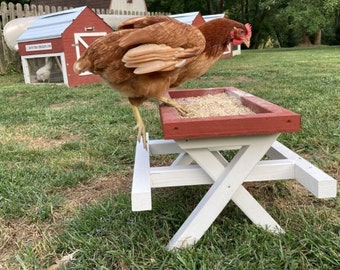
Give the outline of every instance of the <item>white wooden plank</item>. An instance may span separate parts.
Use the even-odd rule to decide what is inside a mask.
[[[164,155],[178,153],[182,153],[183,151],[176,143],[174,140],[153,140],[149,141],[149,148],[150,154],[151,156],[160,155]]]
[[[233,202],[240,208],[253,223],[262,227],[272,232],[277,233],[284,233],[284,230],[280,226],[271,216],[251,195],[242,185],[237,190],[232,197]]]
[[[282,180],[286,180],[293,179],[294,177],[294,161],[287,159],[283,159],[285,160],[263,160],[258,163],[247,177],[245,181],[248,182],[261,181]]]
[[[150,172],[150,160],[149,151],[144,148],[142,140],[139,143],[137,140],[136,148],[134,169],[132,187],[131,197],[132,205],[132,211],[143,211],[152,209],[151,189]],[[147,135],[147,141],[149,141],[148,134]]]
[[[337,181],[316,167],[312,165],[308,162],[304,160],[299,160],[301,161],[296,162],[295,171],[295,178],[306,188],[314,195],[318,198],[335,198],[337,193]]]
[[[212,151],[222,150],[227,149],[227,150],[240,149],[241,146],[246,145],[253,142],[253,141],[262,136],[267,136],[265,135],[257,135],[255,136],[253,135],[251,136],[226,137],[206,138],[192,139],[182,140],[178,140],[176,141],[180,148],[185,149],[198,149],[207,148]]]
[[[337,181],[333,178],[297,154],[282,144],[277,141],[273,143],[271,150],[274,156],[280,155],[295,162],[294,178],[304,186],[308,190],[318,198],[332,198],[336,197],[337,189]],[[270,151],[268,156],[270,156]]]
[[[154,167],[150,168],[151,188],[169,187],[179,186],[198,185],[203,185],[214,184],[212,179],[199,165],[178,165],[176,166],[172,166]],[[291,179],[294,175],[294,164],[289,160],[281,160],[277,161],[267,160],[265,161],[260,161],[254,168],[244,181],[246,182],[265,181],[280,180]]]
[[[197,185],[212,184],[213,180],[197,165],[178,165],[180,166],[156,167],[150,168],[150,174],[151,184],[152,188],[168,187]]]
[[[180,153],[176,159],[175,159],[171,165],[172,167],[180,165],[188,165],[192,163],[193,161],[193,159],[186,153]]]

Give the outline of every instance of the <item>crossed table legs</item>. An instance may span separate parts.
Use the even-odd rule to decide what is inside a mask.
[[[261,161],[275,141],[279,134],[231,137],[211,138],[173,141],[169,140],[159,140],[149,141],[148,152],[141,145],[137,143],[132,191],[132,207],[133,211],[151,210],[151,188],[157,187],[208,184],[213,184],[202,199],[167,245],[168,249],[180,248],[192,245],[199,240],[231,199],[241,209],[252,222],[274,232],[284,232],[278,224],[242,185],[252,177],[263,180],[267,178],[271,180],[286,179],[281,176],[294,177],[294,164],[291,160],[269,161]],[[179,153],[178,157],[171,166],[155,167],[150,167],[149,156],[153,155]],[[238,149],[235,156],[228,162],[222,155],[221,151]],[[332,179],[326,179],[332,189],[337,188]]]

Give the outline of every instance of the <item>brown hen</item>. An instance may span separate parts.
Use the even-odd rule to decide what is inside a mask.
[[[223,18],[212,20],[198,27],[185,24],[166,16],[146,16],[125,21],[119,27],[118,31],[109,34],[94,41],[74,64],[74,71],[79,74],[86,71],[99,75],[104,79],[115,89],[127,96],[131,105],[137,124],[134,129],[138,129],[138,141],[143,137],[143,144],[146,149],[145,126],[138,108],[144,101],[150,98],[154,98],[176,108],[183,115],[186,111],[173,100],[164,96],[169,88],[175,87],[188,80],[201,76],[220,58],[230,42],[235,45],[244,44],[249,47],[251,28],[249,24],[243,24],[229,19]]]

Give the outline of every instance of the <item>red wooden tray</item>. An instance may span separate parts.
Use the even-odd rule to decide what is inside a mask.
[[[279,133],[286,132],[296,132],[300,130],[301,124],[301,116],[291,111],[250,94],[233,87],[224,87],[222,88],[194,89],[182,89],[169,91],[169,96],[174,99],[178,98],[199,96],[224,92],[229,95],[238,97],[241,101],[243,105],[251,109],[255,114],[231,116],[205,117],[203,118],[181,118],[175,108],[163,104],[159,107],[164,139],[178,139],[201,138],[232,136]]]

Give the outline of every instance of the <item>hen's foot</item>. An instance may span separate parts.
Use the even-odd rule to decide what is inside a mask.
[[[141,140],[141,137],[143,140],[143,145],[146,150],[147,148],[146,133],[146,129],[142,118],[138,109],[138,106],[131,103],[131,100],[129,99],[136,121],[137,124],[136,125],[134,128],[134,130],[138,130],[137,137],[138,142],[142,141]]]
[[[174,100],[170,98],[163,97],[159,97],[161,98],[158,98],[158,100],[163,102],[164,103],[173,107],[183,116],[185,116],[188,112],[187,110],[182,107],[179,103]]]
[[[143,145],[145,149],[147,149],[146,132],[145,126],[143,122],[139,122],[139,124],[137,121],[136,127],[135,125],[134,130],[138,130],[137,137],[138,142],[140,142],[142,137],[143,143]]]

